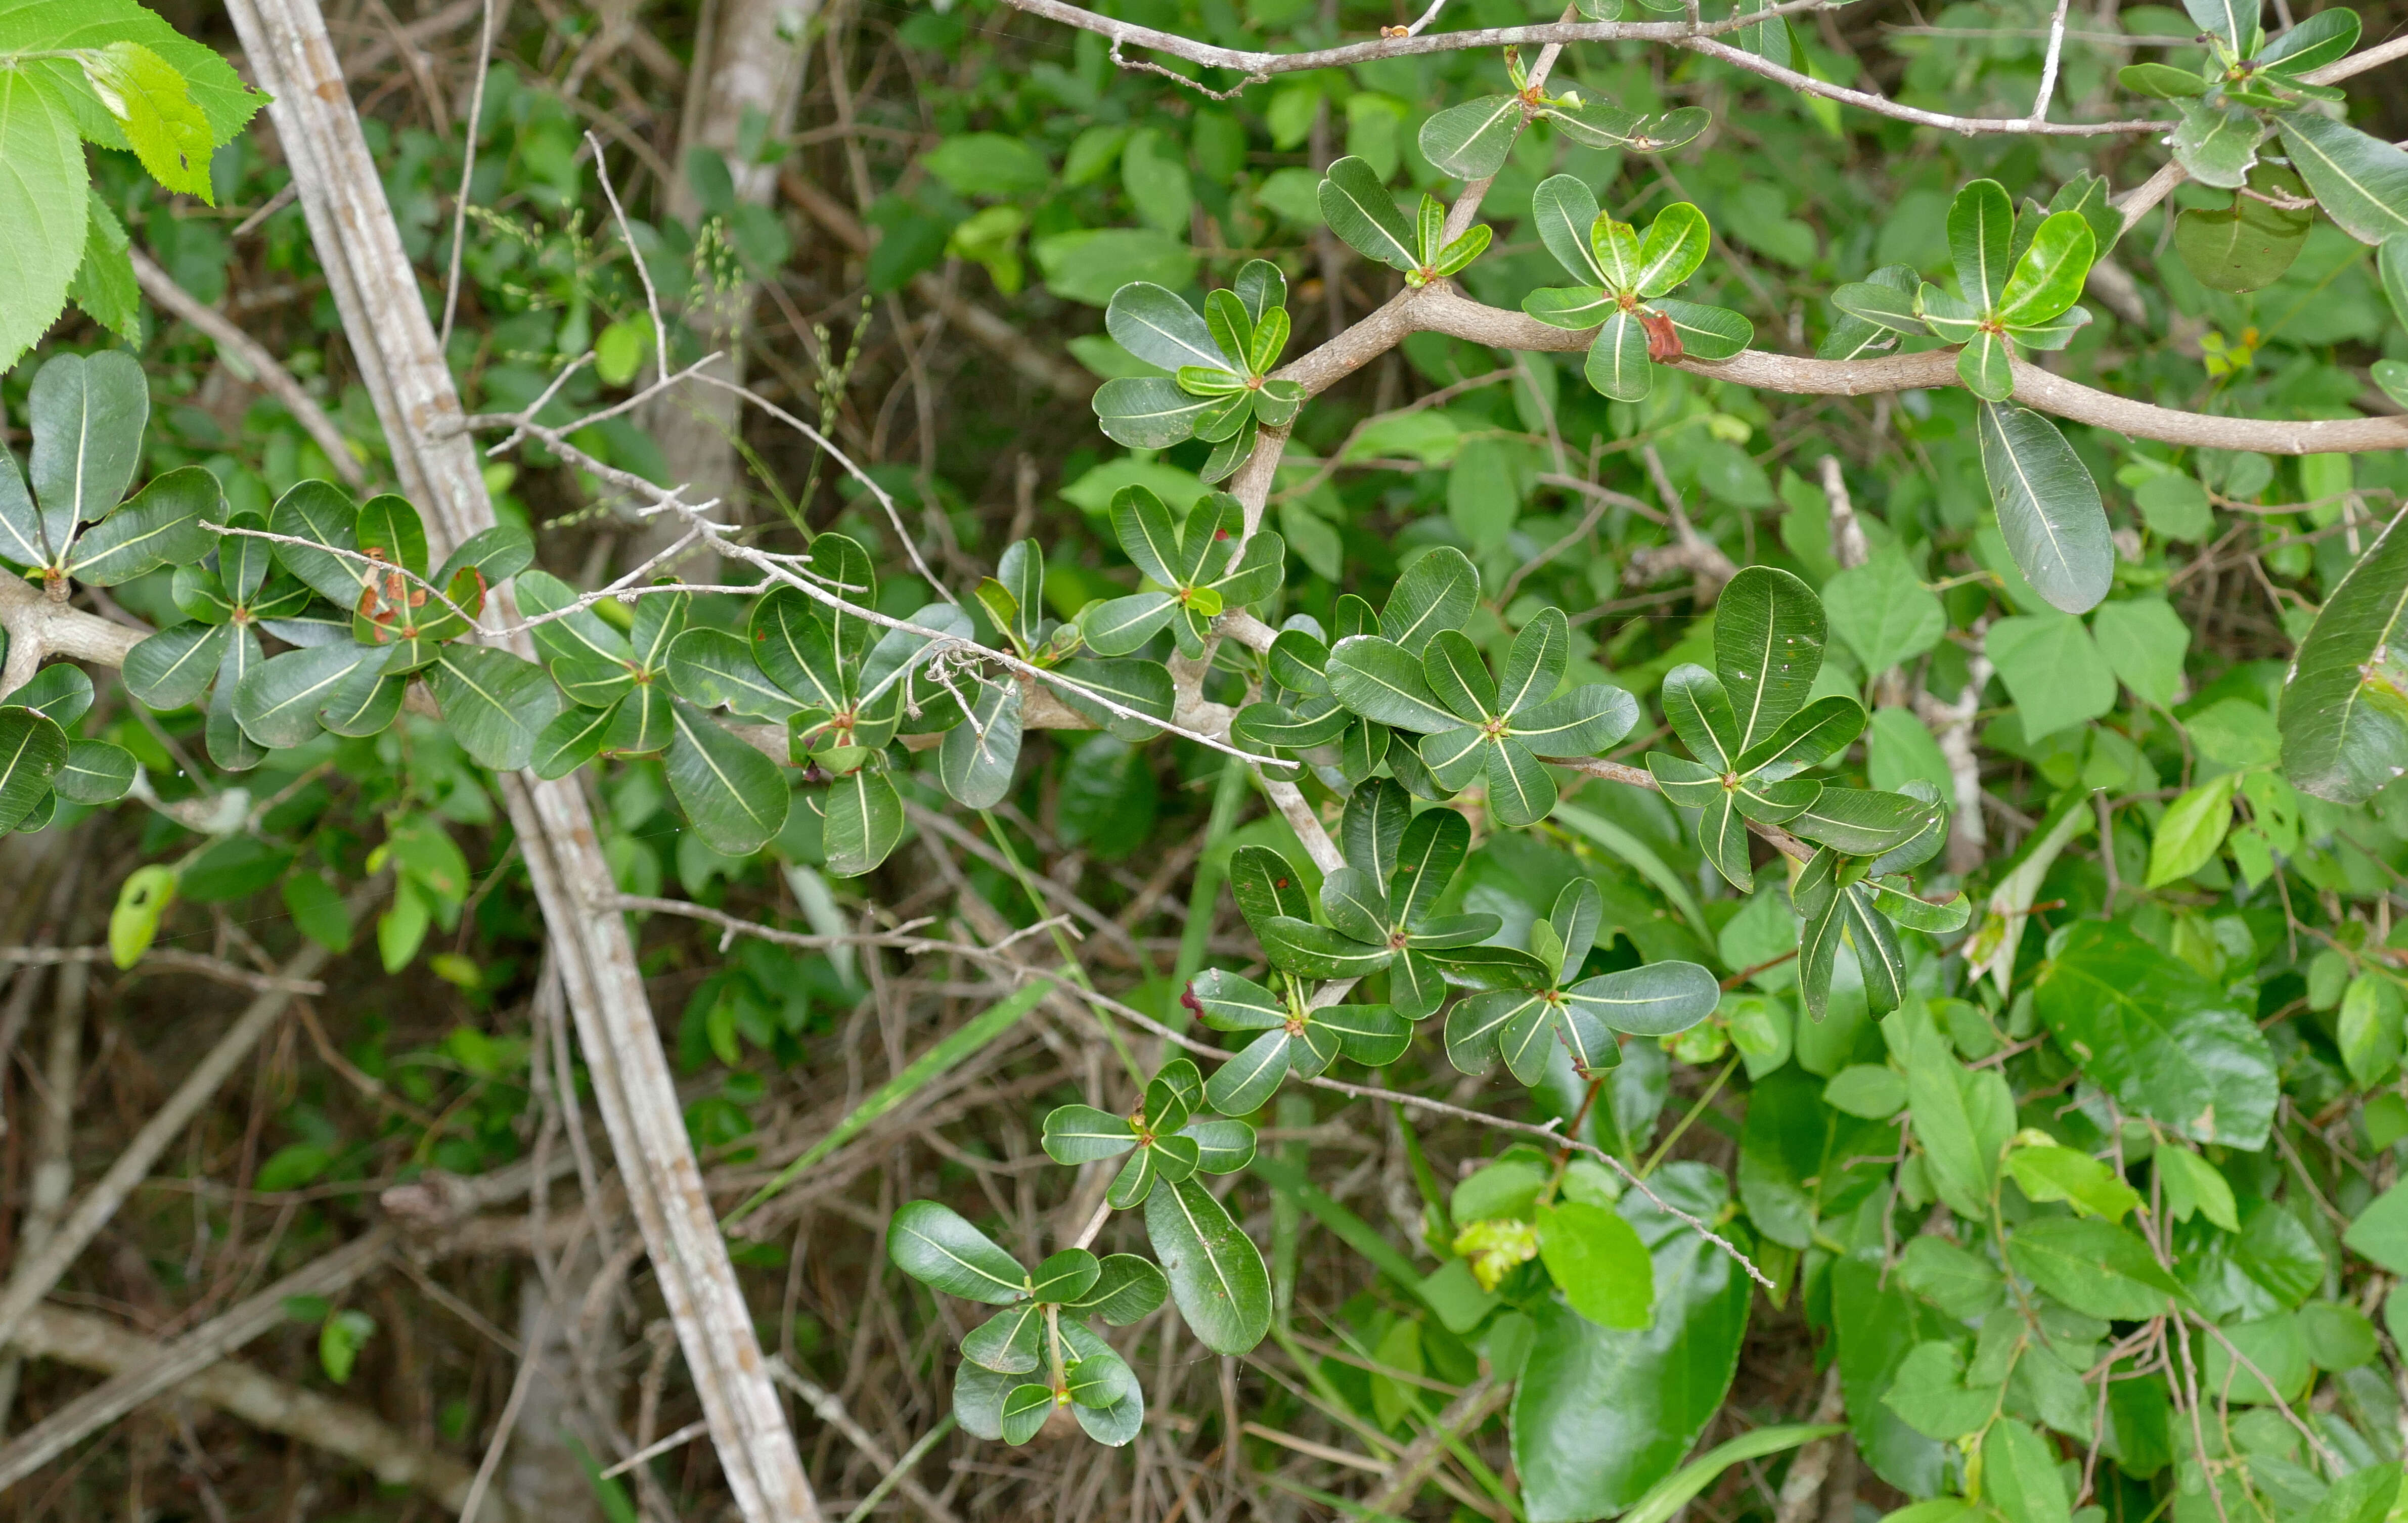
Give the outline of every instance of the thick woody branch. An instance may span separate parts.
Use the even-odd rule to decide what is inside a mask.
[[[63,655],[113,667],[122,665],[126,653],[147,634],[51,599],[39,588],[12,576],[0,576],[0,626],[8,636],[5,668],[0,668],[0,695],[10,694],[31,678],[46,655]]]
[[[2408,448],[2408,417],[2303,420],[2234,418],[2176,410],[2101,392],[2018,359],[2014,362],[2015,401],[2059,417],[2138,438],[2182,445],[2289,455],[2366,453]],[[1595,330],[1573,332],[1469,299],[1442,281],[1404,291],[1358,323],[1278,372],[1318,394],[1415,332],[1433,331],[1496,348],[1562,352],[1586,349]],[[1749,350],[1727,361],[1683,360],[1676,366],[1696,376],[1789,395],[1855,395],[1958,385],[1955,350],[1937,349],[1853,361],[1828,361]]]

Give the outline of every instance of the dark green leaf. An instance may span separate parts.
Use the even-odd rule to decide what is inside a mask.
[[[1414,233],[1398,208],[1393,195],[1383,186],[1379,176],[1364,159],[1349,156],[1331,163],[1316,192],[1321,211],[1331,231],[1360,254],[1400,271],[1412,271],[1421,264]]]
[[[53,565],[65,554],[80,525],[103,520],[117,508],[138,466],[149,409],[148,384],[139,361],[130,352],[111,349],[87,355],[57,353],[36,373],[26,402],[34,437],[28,473]]]
[[[1524,121],[1523,104],[1517,95],[1483,96],[1436,112],[1421,126],[1418,142],[1425,157],[1446,175],[1469,182],[1494,176],[1504,163]]]
[[[1003,1306],[1027,1298],[1027,1277],[1018,1262],[953,1210],[932,1200],[912,1200],[896,1210],[888,1225],[888,1254],[898,1268],[939,1291],[973,1300]]]
[[[2408,767],[2408,651],[2402,651],[2402,625],[2408,615],[2408,512],[2396,517],[2330,594],[2300,647],[2281,695],[2280,718],[2283,772],[2299,789],[2344,805],[2362,803]]]
[[[1186,1181],[1154,1189],[1145,1204],[1148,1235],[1183,1317],[1202,1343],[1218,1354],[1234,1355],[1249,1352],[1268,1331],[1271,1311],[1270,1281],[1258,1250],[1230,1218],[1225,1208],[1199,1183]]]
[[[2027,409],[1984,402],[1978,410],[1982,460],[2002,534],[2017,567],[2045,600],[2068,613],[2085,613],[2103,598],[2111,583],[2114,553],[2096,482],[2053,422]]]
[[[201,560],[217,541],[205,525],[223,518],[226,506],[216,477],[203,467],[186,467],[157,476],[140,494],[77,538],[64,568],[71,578],[95,586],[114,586],[165,565],[188,565]]]
[[[0,708],[0,834],[17,828],[50,793],[53,779],[67,759],[68,740],[64,731],[51,720],[25,707],[14,704]]]

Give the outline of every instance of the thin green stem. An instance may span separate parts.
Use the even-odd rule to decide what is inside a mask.
[[[1740,1055],[1735,1053],[1682,1119],[1637,1171],[1642,1180],[1661,1162],[1669,1152],[1713,1100],[1741,1061]]]
[[[1045,901],[1002,826],[989,810],[980,810],[979,816],[1012,871],[1023,892],[1040,920],[1051,919]],[[1116,1024],[1101,1004],[1087,1001],[1106,1037],[1124,1064],[1134,1085],[1142,1093],[1147,1078]],[[1062,957],[1066,974],[1090,994],[1096,992],[1061,927],[1054,923],[1047,927],[1053,942]]]

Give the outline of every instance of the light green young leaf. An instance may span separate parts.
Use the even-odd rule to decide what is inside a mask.
[[[2225,773],[2183,794],[2169,805],[2152,841],[2145,888],[2155,889],[2191,875],[2215,857],[2232,821],[2232,797],[2240,774]]]
[[[122,40],[78,53],[86,79],[146,168],[165,189],[196,196],[214,206],[209,170],[213,135],[209,122],[190,95],[184,77],[162,56],[136,42]]]
[[[33,68],[0,68],[0,160],[8,169],[0,179],[0,265],[9,275],[0,285],[0,366],[12,366],[47,331],[64,305],[70,282],[84,257],[89,210],[85,156],[74,116],[50,81]]]

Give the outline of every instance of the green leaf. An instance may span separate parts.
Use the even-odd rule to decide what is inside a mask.
[[[1923,1148],[1928,1174],[1938,1197],[1961,1216],[1972,1220],[1988,1220],[2000,1157],[2015,1128],[2014,1103],[2005,1079],[1996,1069],[1970,1070],[1956,1062],[1946,1041],[1927,1029],[1914,1043],[1908,1056],[1907,1088],[1914,1132]]]
[[[2169,1299],[2188,1306],[2190,1295],[2153,1257],[2146,1243],[2129,1230],[2100,1219],[2048,1218],[2025,1222],[2007,1239],[2007,1257],[2014,1268],[2051,1295],[2083,1315],[2103,1318],[2141,1320],[2165,1314]]]
[[[1604,974],[1571,984],[1563,991],[1567,1004],[1590,1015],[1614,1030],[1647,1036],[1667,1036],[1687,1029],[1712,1013],[1721,999],[1718,983],[1707,969],[1691,962],[1663,961]]]
[[[1985,648],[2017,709],[2028,742],[2105,714],[2114,706],[2115,687],[2112,671],[2087,629],[2069,613],[2010,616],[1993,624],[1985,638]]]
[[[71,728],[92,708],[95,694],[90,678],[81,668],[68,662],[56,662],[39,668],[25,683],[6,696],[11,704],[34,711],[64,728]]]
[[[2121,67],[2117,73],[2118,81],[2128,90],[2149,98],[2172,100],[2197,97],[2208,93],[2212,84],[2195,72],[2161,63],[2144,63]]]
[[[123,797],[132,786],[137,770],[135,757],[122,747],[99,740],[75,740],[70,742],[64,761],[52,781],[59,797],[74,803],[105,804]]]
[[[1140,359],[1173,373],[1187,366],[1227,370],[1243,366],[1240,356],[1223,352],[1202,317],[1174,292],[1153,282],[1133,281],[1115,291],[1107,309],[1107,331],[1125,349]]]
[[[2180,689],[2185,654],[2190,638],[2188,626],[2163,598],[2148,597],[2103,603],[2093,615],[2092,625],[2098,647],[2112,671],[2137,696],[2148,703],[2170,706]]]
[[[1999,309],[1999,319],[2012,328],[2035,325],[2058,317],[2079,299],[2096,251],[2089,223],[2077,212],[2060,210],[2043,220],[2009,277]]]
[[[2215,858],[2232,821],[2232,799],[2240,774],[2227,773],[2185,792],[2168,806],[2153,839],[2144,887],[2154,890],[2190,875]]]
[[[153,479],[140,494],[77,538],[64,567],[70,578],[97,586],[115,586],[166,565],[188,565],[200,561],[217,542],[205,524],[222,519],[226,506],[217,478],[205,467],[194,466],[166,472]]]
[[[1619,1207],[1652,1256],[1656,1314],[1646,1329],[1604,1328],[1551,1300],[1541,1302],[1511,1415],[1512,1453],[1527,1516],[1537,1521],[1598,1517],[1632,1507],[1671,1474],[1724,1401],[1746,1325],[1752,1286],[1741,1271],[1680,1220],[1634,1192]],[[1726,1186],[1702,1165],[1684,1160],[1660,1168],[1650,1181],[1656,1193],[1695,1214],[1718,1218]]]
[[[2240,189],[2258,159],[2258,148],[2264,136],[2264,123],[2255,113],[2236,107],[2186,99],[2176,104],[2181,122],[2169,140],[2178,164],[2200,184],[2227,189]]]
[[[0,834],[16,828],[50,790],[54,776],[66,762],[68,739],[59,725],[22,704],[0,707]]]
[[[1729,698],[1739,727],[1738,751],[1744,751],[1768,738],[1802,707],[1821,669],[1827,629],[1822,600],[1797,576],[1767,566],[1742,569],[1725,588],[1716,606],[1714,631],[1715,672]]]
[[[1439,704],[1425,680],[1423,664],[1400,645],[1380,637],[1360,636],[1340,640],[1332,650],[1326,673],[1333,693],[1347,709],[1375,722],[1425,734],[1460,727],[1462,721]]]
[[[1152,1262],[1132,1254],[1114,1254],[1101,1259],[1097,1280],[1085,1292],[1063,1304],[1065,1312],[1080,1315],[1100,1315],[1111,1327],[1127,1326],[1150,1315],[1164,1301],[1168,1290],[1167,1278]]]
[[[89,193],[89,208],[84,253],[68,288],[68,298],[121,338],[138,345],[142,337],[140,318],[141,294],[129,256],[130,241],[115,212],[94,193]]]
[[[2401,532],[2407,511],[2394,519],[2331,593],[2300,646],[2282,693],[2279,710],[2284,775],[2299,789],[2336,803],[2361,804],[2408,767],[2408,654],[2401,650],[2401,629],[2408,614],[2408,533]]]
[[[1642,299],[1659,297],[1679,287],[1694,275],[1706,257],[1711,244],[1711,233],[1705,215],[1690,203],[1678,202],[1665,208],[1652,223],[1640,251],[1639,265],[1632,287]]]
[[[1634,313],[1617,308],[1611,311],[1589,347],[1584,373],[1590,385],[1601,395],[1617,401],[1633,402],[1646,399],[1653,387],[1653,364],[1649,361],[1644,329]]]
[[[1331,163],[1319,185],[1316,198],[1329,229],[1358,253],[1400,271],[1412,272],[1421,265],[1414,234],[1371,165],[1360,157],[1347,156]]]
[[[1975,396],[1989,402],[2003,402],[2012,395],[2014,388],[2013,371],[2014,343],[2007,336],[1983,328],[1970,335],[1958,355],[1955,368],[1960,381]]]
[[[1480,575],[1462,551],[1442,545],[1417,556],[1399,577],[1379,616],[1379,635],[1417,658],[1440,629],[1460,629],[1479,600]],[[1348,633],[1341,623],[1340,635]]]
[[[1824,586],[1823,599],[1831,626],[1855,652],[1868,673],[1878,673],[1914,659],[1935,647],[1947,630],[1947,617],[1938,597],[1927,589],[1901,550],[1887,545],[1858,566],[1842,570]]]
[[[176,898],[179,877],[175,868],[155,864],[136,869],[121,884],[108,924],[108,937],[112,964],[122,970],[133,968],[153,942],[162,917]],[[0,813],[6,811],[7,795],[5,783],[0,783]],[[0,710],[0,730],[6,729],[7,710]]]
[[[1829,300],[1842,313],[1860,320],[1877,329],[1921,338],[1929,332],[1921,316],[1913,285],[1901,287],[1888,283],[1870,280],[1842,284],[1832,292]]]
[[[1954,266],[1964,298],[1981,313],[1998,307],[2007,283],[2015,211],[2006,189],[1994,180],[1976,180],[1957,191],[1947,216],[1947,232]]]
[[[2151,1157],[2165,1192],[2167,1213],[2176,1221],[2187,1221],[2196,1213],[2228,1232],[2240,1231],[2234,1195],[2220,1171],[2200,1156],[2179,1146],[2166,1145],[2157,1148]]]
[[[1645,1329],[1653,1320],[1654,1279],[1652,1259],[1635,1229],[1616,1212],[1596,1205],[1569,1200],[1556,1205],[1537,1207],[1537,1227],[1541,1258],[1574,1312],[1604,1328]]]
[[[1844,1431],[1838,1425],[1790,1425],[1762,1427],[1718,1445],[1660,1481],[1618,1519],[1618,1523],[1667,1523],[1732,1465],[1774,1454]]]
[[[2071,1508],[2054,1451],[2028,1425],[2006,1416],[1990,1426],[1982,1444],[1983,1496],[2010,1523],[2070,1523]]]
[[[34,494],[41,506],[43,530],[56,565],[81,524],[98,522],[116,510],[138,465],[149,406],[148,384],[138,361],[130,353],[111,350],[86,356],[65,353],[53,356],[37,371],[27,402],[34,436],[29,475]]]
[[[1887,1121],[1906,1106],[1908,1097],[1905,1078],[1895,1070],[1884,1065],[1859,1064],[1844,1068],[1827,1082],[1822,1095],[1826,1104],[1849,1114],[1871,1120]]]
[[[498,771],[523,769],[534,755],[536,738],[563,708],[561,695],[538,667],[508,652],[483,647],[447,645],[427,672],[428,682],[452,736],[479,764]]]
[[[900,840],[905,821],[901,799],[884,773],[866,768],[836,779],[829,786],[824,798],[825,823],[824,836],[828,873],[838,878],[854,877],[872,869],[884,860]]]
[[[2027,409],[1985,403],[1979,407],[1982,460],[2002,535],[2016,565],[2044,599],[2065,612],[2081,613],[2099,604],[2111,585],[2114,553],[2096,482],[2053,422]]]
[[[85,255],[89,206],[86,158],[72,112],[52,83],[35,69],[16,65],[0,71],[0,160],[9,171],[0,178],[0,265],[10,276],[0,287],[0,366],[11,366],[47,332],[64,306],[70,283]]]
[[[2174,230],[2174,248],[2187,269],[2204,285],[2218,291],[2243,293],[2263,289],[2283,276],[2304,247],[2314,222],[2314,211],[2278,208],[2261,197],[2268,193],[2306,198],[2306,187],[2294,173],[2263,163],[2249,174],[2247,190],[2235,193],[2229,208],[2188,208],[2177,213]],[[2310,21],[2344,12],[2327,11]]]
[[[949,795],[968,809],[990,809],[1009,795],[1022,740],[1022,693],[1017,679],[1007,674],[1002,680],[980,684],[965,719],[946,733],[939,748],[939,777]]]
[[[1237,1356],[1252,1350],[1268,1332],[1272,1308],[1269,1277],[1258,1250],[1202,1184],[1190,1180],[1157,1186],[1146,1200],[1145,1214],[1149,1238],[1182,1315],[1199,1341],[1215,1353]]]
[[[2035,984],[2035,1011],[2090,1079],[2108,1091],[2128,1115],[2148,1118],[2196,1141],[2254,1150],[2265,1144],[2278,1096],[2273,1055],[2255,1022],[2223,990],[2118,923],[2086,921],[2075,925]]]
[[[989,1304],[1006,1305],[1027,1298],[1027,1275],[1012,1257],[964,1218],[941,1203],[913,1200],[896,1211],[888,1225],[888,1252],[893,1262],[907,1273],[942,1293]]]
[[[1593,253],[1589,232],[1600,214],[1596,198],[1584,180],[1570,175],[1555,175],[1542,181],[1533,194],[1531,216],[1541,242],[1576,282],[1603,284],[1607,277]]]
[[[2290,165],[2316,194],[2316,204],[2344,231],[2361,243],[2376,243],[2408,229],[2408,152],[2312,110],[2283,112],[2283,148],[2290,156]]]
[[[1141,377],[1109,380],[1096,393],[1092,404],[1102,431],[1114,441],[1134,449],[1161,449],[1193,437],[1198,422],[1216,402],[1214,398],[1189,395],[1169,377]]]
[[[747,856],[778,834],[785,823],[790,793],[777,764],[689,705],[672,704],[672,727],[665,769],[670,790],[706,843],[725,856]]]
[[[181,709],[197,701],[215,675],[233,626],[190,622],[172,625],[137,642],[127,654],[122,674],[129,692],[147,707],[159,711]]]
[[[2007,1168],[2027,1198],[2036,1202],[2065,1200],[2078,1213],[2115,1222],[2142,1203],[2142,1197],[2108,1165],[2071,1147],[2036,1145],[2013,1148],[2007,1156]]]
[[[191,98],[182,75],[165,60],[139,43],[120,40],[79,54],[85,77],[146,168],[167,190],[192,194],[214,206],[209,169],[213,136],[209,122]]]
[[[2296,78],[2344,58],[2356,48],[2361,33],[2361,22],[2356,12],[2340,6],[2307,16],[2274,37],[2258,53],[2259,66]]]
[[[271,749],[286,749],[305,743],[321,731],[320,712],[352,672],[366,663],[380,661],[381,652],[347,641],[338,644],[288,651],[254,667],[233,693],[235,717],[250,739]]]
[[[683,697],[707,709],[724,706],[737,713],[779,723],[801,711],[806,707],[767,678],[743,641],[723,630],[695,626],[678,637],[669,647],[667,670],[670,685]]]
[[[347,1384],[360,1351],[376,1330],[377,1325],[366,1314],[356,1309],[345,1309],[329,1315],[321,1326],[318,1348],[321,1366],[327,1377],[337,1385]]]
[[[1503,165],[1525,118],[1521,100],[1515,95],[1483,96],[1439,111],[1424,122],[1417,139],[1424,156],[1444,174],[1460,180],[1474,181],[1493,177]]]
[[[347,494],[331,482],[308,479],[288,489],[272,507],[267,526],[272,532],[305,543],[276,543],[275,558],[308,587],[347,612],[358,608],[366,581],[366,568],[353,553],[360,550],[356,530],[358,510]]]

